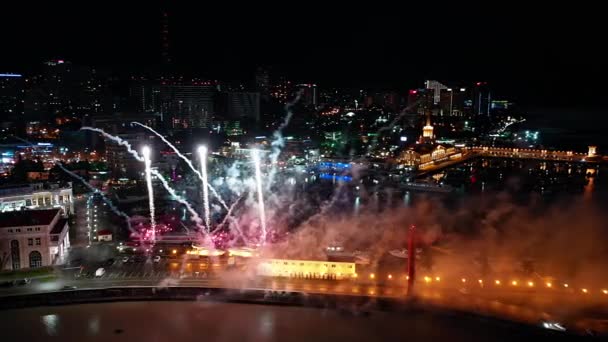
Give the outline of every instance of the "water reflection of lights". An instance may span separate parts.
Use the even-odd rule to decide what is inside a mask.
[[[42,322],[45,328],[48,335],[51,336],[56,336],[58,332],[59,324],[59,318],[57,315],[53,314],[48,314],[50,315],[45,315],[41,317]]]

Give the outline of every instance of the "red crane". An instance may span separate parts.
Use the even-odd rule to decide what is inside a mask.
[[[410,297],[414,295],[415,271],[416,250],[415,241],[415,235],[416,227],[412,224],[409,229],[408,234],[408,283],[407,296]]]

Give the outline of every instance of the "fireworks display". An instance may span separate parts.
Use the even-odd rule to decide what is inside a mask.
[[[211,242],[218,248],[228,247],[237,242],[241,245],[249,245],[249,240],[256,246],[262,246],[267,239],[266,215],[264,200],[264,186],[260,155],[259,150],[252,150],[251,158],[253,169],[250,175],[238,173],[234,175],[228,175],[233,185],[238,184],[237,196],[229,207],[209,181],[207,166],[208,150],[206,146],[200,146],[197,152],[200,159],[200,170],[196,169],[191,161],[163,136],[152,128],[137,122],[131,123],[140,126],[155,134],[185,162],[201,181],[202,197],[202,214],[201,216],[188,199],[180,195],[165,177],[157,170],[152,167],[152,151],[150,146],[144,146],[140,154],[133,148],[129,142],[117,136],[112,135],[98,128],[84,127],[82,129],[99,133],[110,141],[126,148],[128,153],[143,164],[143,172],[145,176],[149,210],[149,225],[139,226],[135,229],[131,229],[131,236],[135,236],[140,240],[154,243],[161,237],[156,235],[171,231],[171,226],[163,223],[157,223],[157,212],[154,196],[154,179],[158,180],[165,190],[171,195],[171,199],[183,205],[201,234],[201,240],[205,242]],[[220,222],[213,223],[212,212],[220,213],[219,209],[216,205],[213,210],[209,192],[214,193],[214,198],[225,211],[221,213],[224,215]],[[232,216],[238,207],[243,207],[244,217],[237,218]],[[252,223],[256,221],[260,224],[248,224],[245,232],[240,227],[241,223]],[[82,177],[76,177],[96,192],[100,192],[92,187]],[[255,200],[250,199],[241,201],[245,193],[253,196]],[[257,208],[254,217],[246,208]],[[127,214],[116,209],[118,215],[128,218]],[[252,184],[250,190],[246,190],[248,184]],[[271,239],[277,240],[276,233]],[[281,135],[276,135],[279,140]],[[67,171],[72,176],[77,176]]]
[[[151,169],[151,163],[150,156],[151,152],[149,147],[145,146],[142,150],[142,153],[144,157],[145,169],[145,175],[148,194],[150,217],[151,234],[150,239],[153,243],[156,239],[156,235],[155,228],[156,230],[155,215],[155,205],[154,200],[152,180]]]
[[[258,203],[259,217],[261,230],[260,243],[263,244],[266,242],[267,229],[266,228],[266,217],[264,200],[263,191],[262,180],[262,176],[260,164],[261,163],[260,158],[259,151],[255,148],[252,152],[252,158],[254,163],[255,173],[255,177]]]
[[[206,228],[209,233],[211,231],[210,220],[209,198],[208,189],[207,164],[207,150],[206,146],[200,146],[198,150],[199,154],[201,169],[202,186],[203,196],[203,204],[205,223]]]

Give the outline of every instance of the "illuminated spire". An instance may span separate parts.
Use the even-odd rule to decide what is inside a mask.
[[[426,124],[423,128],[422,138],[427,141],[430,140],[432,140],[434,137],[433,130],[433,126],[431,125],[431,121],[430,112],[427,111],[427,119]]]

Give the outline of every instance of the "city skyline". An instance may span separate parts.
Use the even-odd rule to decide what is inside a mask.
[[[470,83],[480,81],[488,82],[506,96],[522,104],[537,107],[573,106],[578,107],[597,107],[602,101],[590,91],[600,84],[604,69],[599,48],[594,42],[600,32],[592,19],[578,24],[567,20],[566,12],[556,8],[544,14],[537,9],[529,9],[515,20],[516,9],[494,10],[480,6],[462,6],[439,11],[415,3],[403,14],[372,6],[364,19],[357,8],[348,8],[341,11],[317,11],[314,6],[285,14],[255,13],[214,8],[175,5],[167,1],[163,4],[108,6],[91,5],[92,10],[76,5],[54,5],[34,14],[16,6],[14,14],[1,24],[7,53],[0,56],[0,71],[25,73],[39,68],[44,60],[63,58],[76,64],[106,67],[116,72],[144,71],[161,66],[166,59],[162,53],[169,54],[171,72],[223,80],[251,80],[257,66],[270,66],[295,80],[319,83],[324,86],[409,89],[428,79]],[[16,26],[22,29],[19,37],[9,34]],[[164,36],[168,36],[168,45],[161,42]],[[414,13],[426,13],[430,16],[419,16]]]
[[[186,329],[198,340],[271,340],[340,340],[391,341],[397,336],[425,340],[450,340],[479,333],[482,340],[543,337],[608,336],[608,275],[607,232],[608,116],[603,105],[606,72],[602,22],[591,7],[464,3],[342,4],[289,3],[290,7],[257,3],[181,4],[174,0],[127,2],[93,0],[85,3],[49,2],[4,5],[0,30],[0,214],[0,313],[7,312],[0,326],[8,340],[117,336],[141,338],[132,301],[159,302],[156,308],[148,305],[146,331],[155,340],[186,339]],[[196,313],[190,314],[188,300],[197,301]],[[490,324],[497,318],[504,334]],[[443,327],[435,314],[449,319]],[[305,315],[279,314],[289,309]],[[330,321],[333,314],[345,329]],[[200,332],[206,321],[214,327]],[[171,323],[167,329],[154,320]]]

